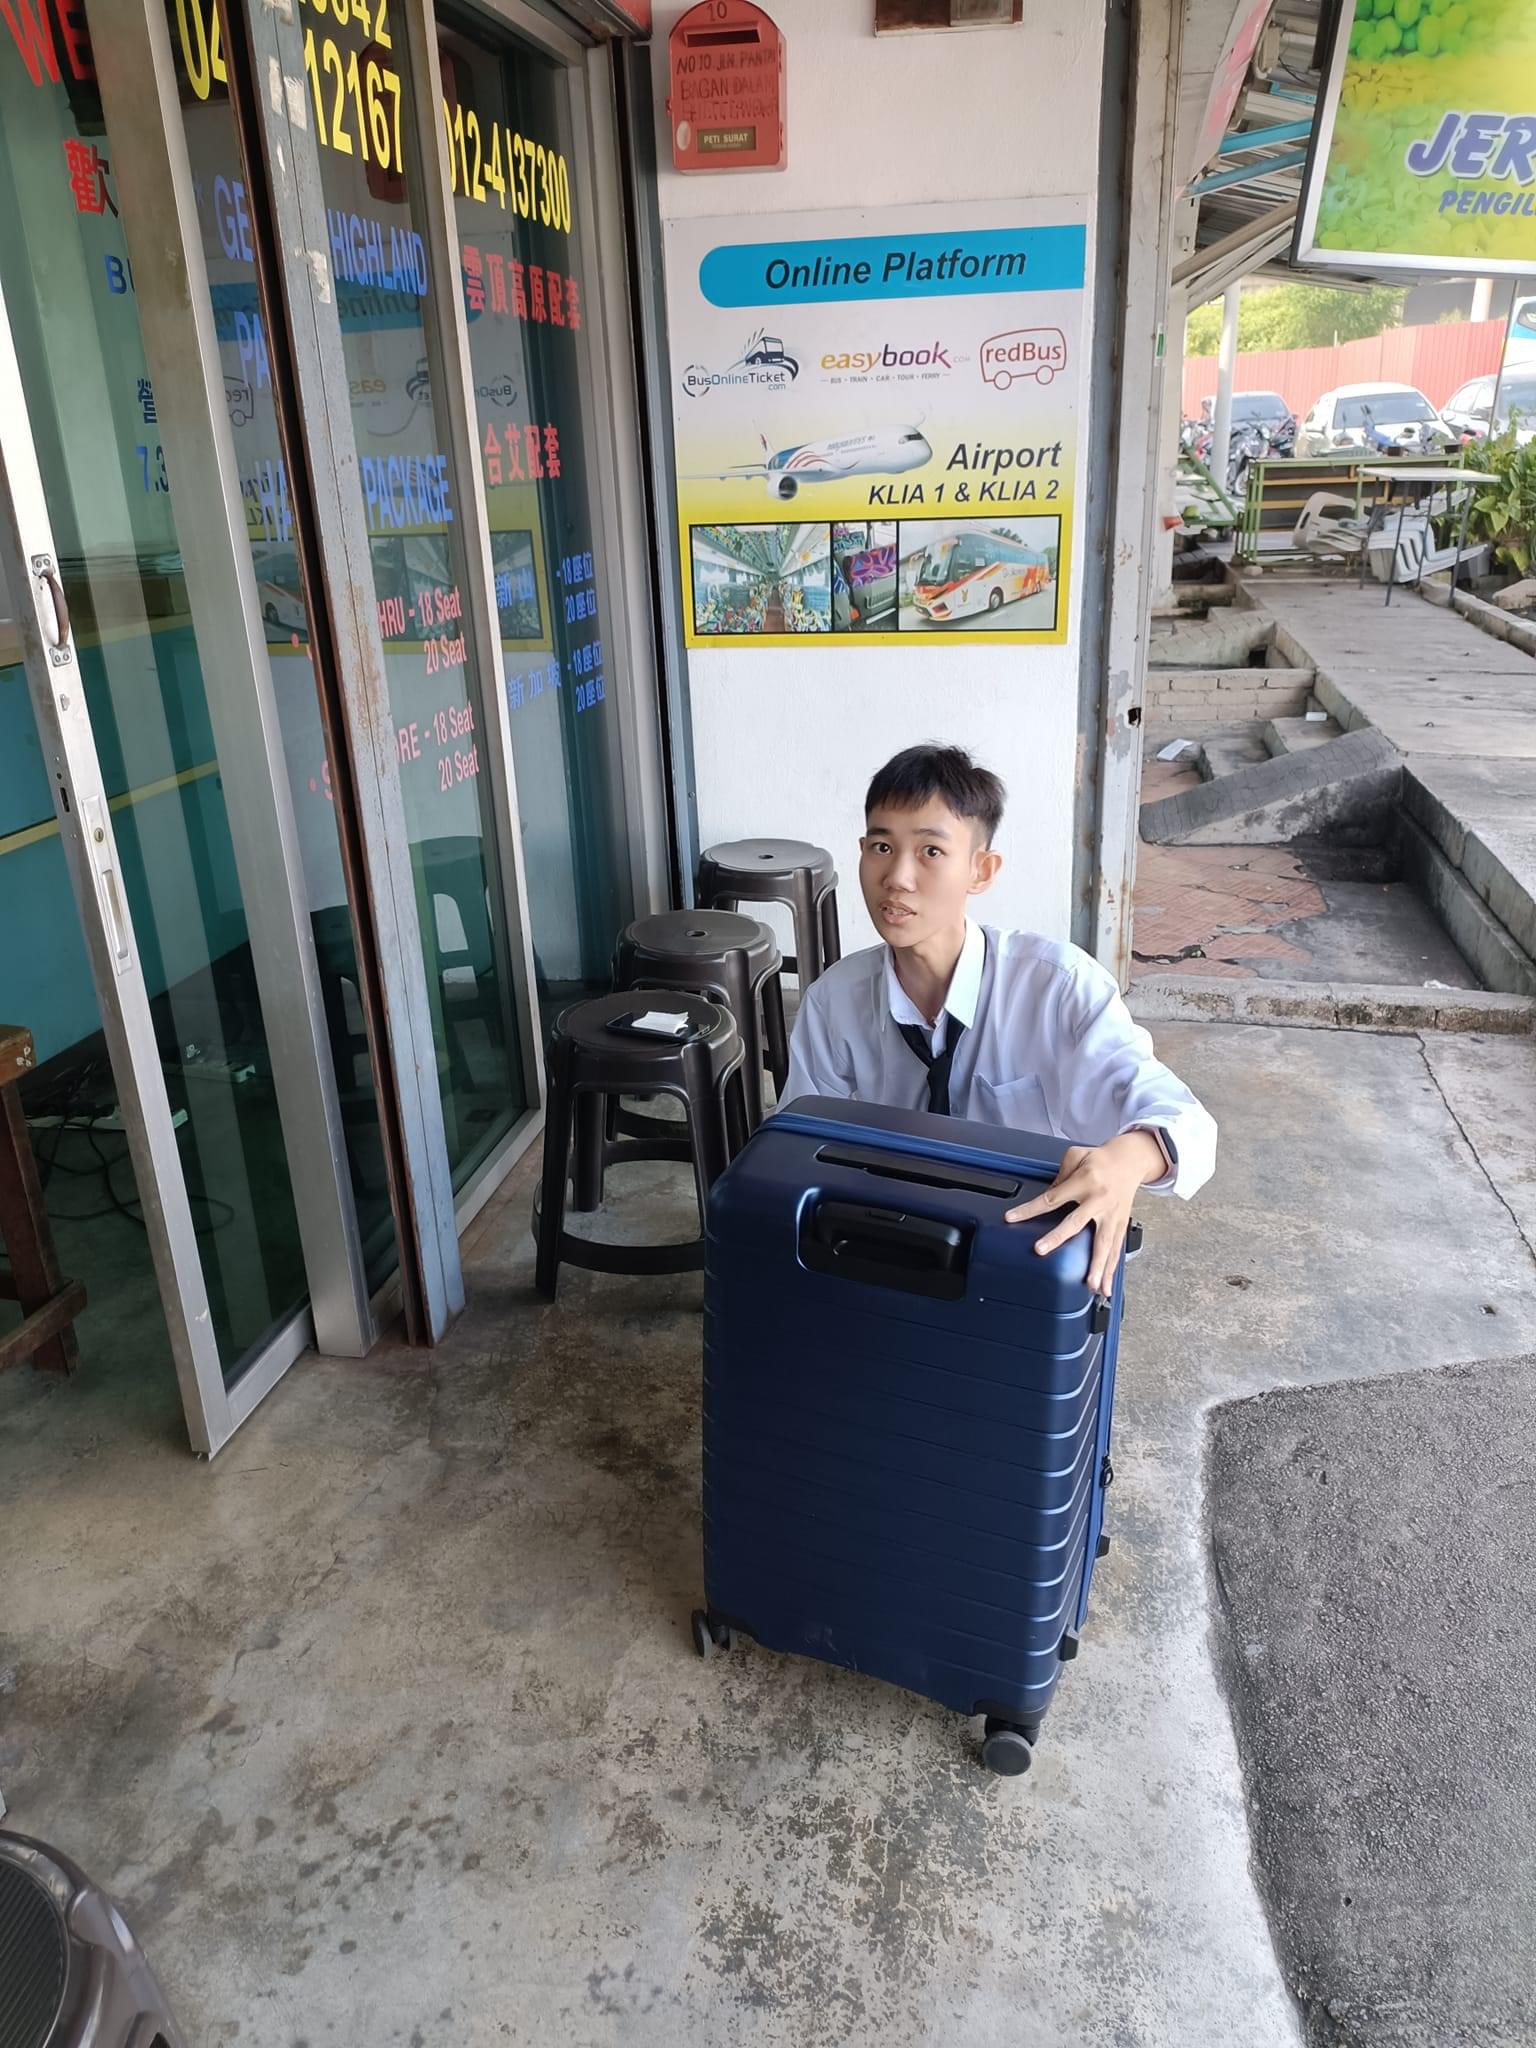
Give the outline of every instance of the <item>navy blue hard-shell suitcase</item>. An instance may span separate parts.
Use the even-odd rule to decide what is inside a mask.
[[[1095,1560],[1108,1546],[1102,1531],[1124,1262],[1107,1303],[1087,1290],[1088,1232],[1043,1259],[1033,1249],[1053,1219],[1008,1226],[1003,1215],[1052,1181],[1066,1145],[1057,1139],[861,1103],[805,1099],[767,1121],[713,1188],[707,1220],[703,1445],[705,1608],[693,1615],[695,1645],[705,1657],[743,1631],[763,1645],[869,1673],[986,1721],[983,1759],[1006,1775],[1023,1771],[1064,1662],[1076,1655]]]

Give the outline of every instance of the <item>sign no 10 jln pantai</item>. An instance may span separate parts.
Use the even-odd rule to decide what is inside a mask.
[[[1296,260],[1310,266],[1487,274],[1536,272],[1536,9],[1529,0],[1345,0],[1318,114],[1295,245]]]

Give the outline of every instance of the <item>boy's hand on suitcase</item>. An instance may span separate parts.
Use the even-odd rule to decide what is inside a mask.
[[[1160,1145],[1148,1131],[1128,1131],[1099,1147],[1070,1147],[1064,1155],[1055,1182],[1038,1197],[1006,1213],[1006,1222],[1020,1223],[1071,1205],[1071,1213],[1037,1241],[1035,1252],[1045,1256],[1092,1225],[1095,1234],[1086,1284],[1097,1294],[1110,1293],[1137,1194],[1144,1185],[1163,1178],[1168,1169]]]

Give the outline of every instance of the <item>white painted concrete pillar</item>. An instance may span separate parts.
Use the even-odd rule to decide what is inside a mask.
[[[1476,280],[1470,316],[1472,321],[1485,321],[1492,317],[1492,302],[1494,282],[1493,277],[1483,277]]]
[[[1170,287],[1166,323],[1167,345],[1162,370],[1160,442],[1157,472],[1157,517],[1153,530],[1152,553],[1153,568],[1152,585],[1157,600],[1165,596],[1171,588],[1174,551],[1174,531],[1163,523],[1163,514],[1178,510],[1183,499],[1179,489],[1178,466],[1181,452],[1182,402],[1184,362],[1184,334],[1188,309],[1187,295],[1177,287]]]
[[[1235,374],[1241,285],[1234,283],[1225,294],[1223,305],[1223,321],[1218,357],[1218,385],[1215,404],[1213,440],[1210,467],[1218,484],[1225,488],[1230,450],[1232,403]]]

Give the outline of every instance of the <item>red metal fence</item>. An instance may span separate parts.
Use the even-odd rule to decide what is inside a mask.
[[[1382,381],[1410,384],[1423,391],[1435,406],[1443,405],[1466,380],[1497,370],[1504,339],[1503,320],[1399,328],[1378,336],[1322,348],[1239,353],[1235,389],[1279,392],[1300,421],[1322,393],[1339,385]],[[1183,379],[1183,410],[1186,417],[1198,416],[1203,398],[1214,397],[1217,380],[1216,357],[1185,357]]]

